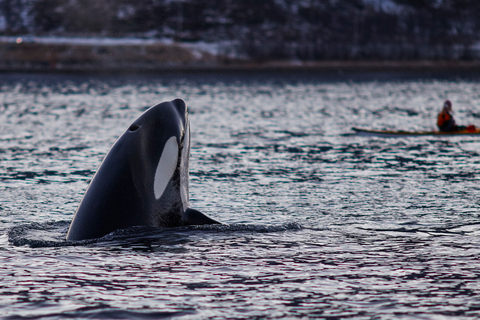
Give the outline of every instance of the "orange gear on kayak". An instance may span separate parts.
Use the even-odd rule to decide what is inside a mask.
[[[442,131],[448,131],[449,128],[453,127],[452,122],[454,123],[453,117],[447,113],[442,112],[438,115],[437,124],[438,128]]]

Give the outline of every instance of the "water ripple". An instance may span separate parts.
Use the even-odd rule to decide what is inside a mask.
[[[435,127],[435,115],[445,98],[453,101],[458,123],[478,125],[480,98],[476,93],[479,81],[471,79],[385,74],[327,75],[301,74],[230,74],[212,74],[144,76],[1,75],[0,80],[0,192],[2,199],[0,206],[0,312],[6,319],[113,318],[258,319],[263,318],[380,319],[403,318],[438,318],[477,319],[480,314],[479,300],[480,196],[477,179],[480,173],[480,140],[475,137],[415,137],[394,139],[358,137],[351,130],[352,126],[379,129],[430,130]],[[179,97],[189,104],[192,135],[190,197],[191,205],[225,224],[221,225],[164,229],[135,227],[115,232],[103,238],[84,241],[65,241],[65,232],[89,181],[113,142],[143,110],[160,101]]]

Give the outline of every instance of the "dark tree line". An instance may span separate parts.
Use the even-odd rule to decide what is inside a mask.
[[[256,59],[340,60],[344,59],[355,60],[382,59],[395,60],[418,59],[447,59],[460,60],[480,58],[480,54],[475,45],[479,43],[480,25],[480,0],[397,0],[383,1],[361,0],[222,0],[18,0],[0,0],[0,30],[5,34],[25,33],[43,35],[106,36],[118,37],[131,36],[170,38],[176,41],[204,41],[209,42],[230,41],[236,50]]]

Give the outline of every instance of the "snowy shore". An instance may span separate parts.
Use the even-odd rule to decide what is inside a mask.
[[[0,36],[0,72],[136,72],[200,71],[291,71],[295,70],[320,72],[325,71],[444,71],[452,70],[459,71],[480,71],[480,61],[312,61],[308,62],[298,61],[253,61],[240,51],[235,43],[207,43],[203,42],[191,43],[176,43],[169,39],[113,38],[47,37],[19,36]]]

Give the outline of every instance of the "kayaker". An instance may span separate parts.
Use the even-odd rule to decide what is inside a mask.
[[[443,132],[466,131],[469,132],[477,132],[478,128],[474,125],[464,126],[460,126],[456,124],[453,115],[452,105],[450,101],[446,100],[441,111],[438,116],[437,121],[437,125],[440,131]]]
[[[452,105],[450,101],[446,100],[441,111],[438,115],[437,121],[437,125],[440,131],[444,132],[457,131],[458,129],[453,116]]]

